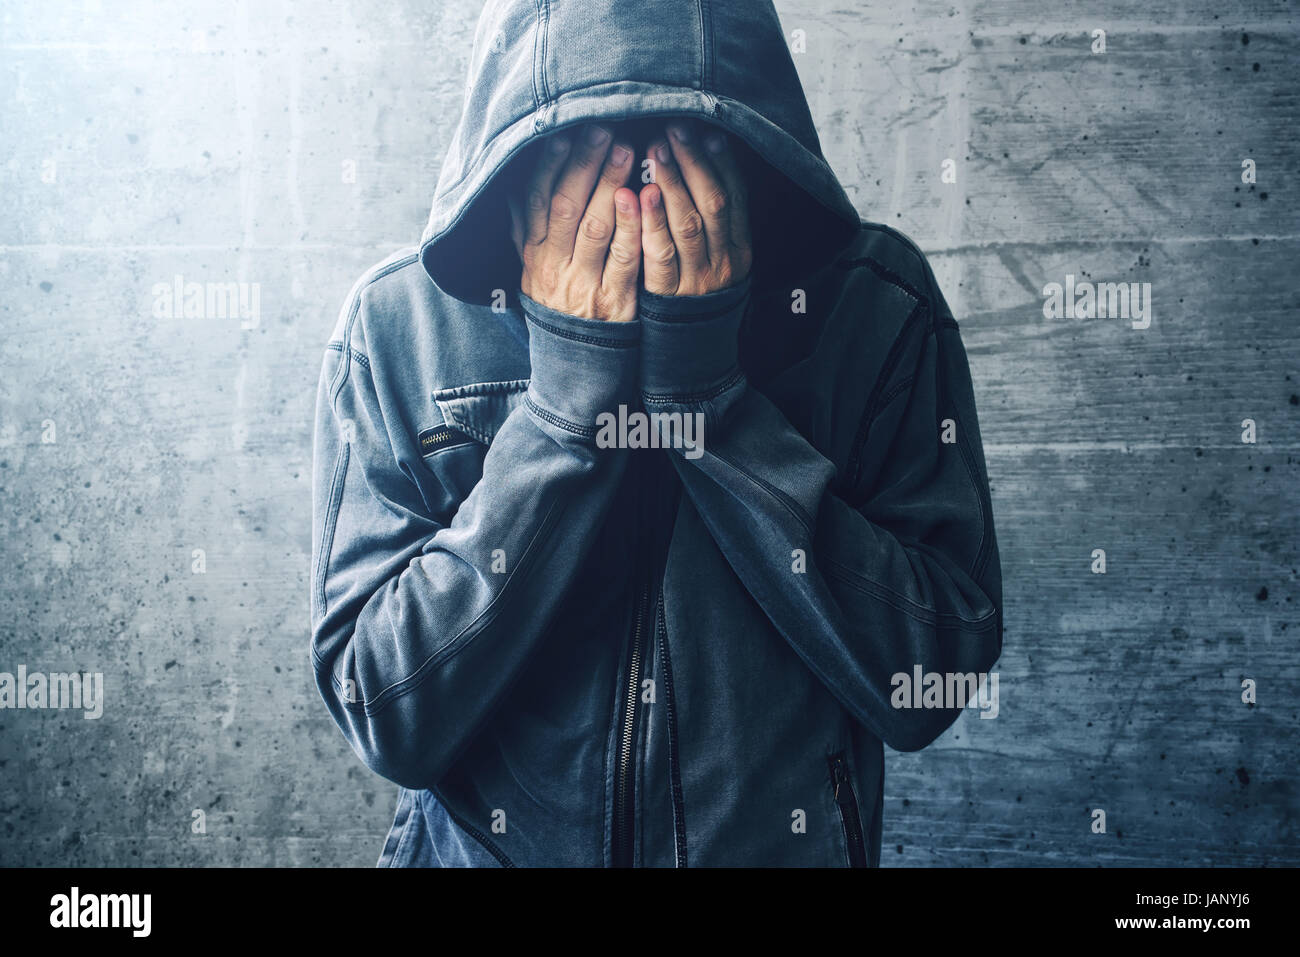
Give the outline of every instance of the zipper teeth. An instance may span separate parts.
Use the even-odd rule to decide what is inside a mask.
[[[641,634],[643,622],[643,613],[639,605],[638,609],[629,668],[625,717],[620,756],[621,781],[622,791],[626,791],[627,771],[631,762],[631,754],[634,735],[634,720],[636,708],[636,695],[640,669]]]
[[[850,864],[854,866],[865,866],[865,852],[857,807],[856,797],[844,759],[837,755],[832,762],[833,781],[835,786],[833,797],[839,809],[845,836],[849,846]]]
[[[635,735],[635,718],[641,659],[641,640],[644,616],[644,603],[638,600],[637,615],[633,634],[631,658],[629,663],[627,693],[620,747],[617,782],[615,791],[616,807],[616,838],[621,857],[631,858],[630,843],[630,814],[628,785]],[[624,862],[631,864],[630,858]]]
[[[670,658],[666,625],[663,588],[661,583],[657,597],[656,622],[663,676],[670,782],[674,822],[675,867],[682,868],[688,866],[684,812],[678,749],[678,739]]]

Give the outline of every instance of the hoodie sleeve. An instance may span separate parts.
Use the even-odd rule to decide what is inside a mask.
[[[920,302],[894,344],[899,361],[887,364],[862,415],[850,474],[837,476],[837,468],[798,432],[771,401],[748,385],[737,364],[737,333],[748,299],[748,283],[703,297],[642,296],[642,399],[650,410],[705,415],[703,442],[671,453],[688,495],[740,580],[798,655],[858,721],[896,750],[919,750],[955,721],[961,709],[893,707],[894,675],[980,673],[995,663],[1001,648],[1001,577],[986,474],[969,371],[959,331],[928,270],[929,300]]]
[[[639,323],[610,323],[567,316],[521,297],[527,315],[532,376],[523,401],[503,422],[485,456],[481,478],[460,506],[430,507],[395,455],[389,435],[401,425],[389,420],[362,343],[349,340],[353,322],[341,324],[344,339],[327,349],[318,398],[314,454],[312,652],[317,687],[351,747],[372,770],[408,789],[435,786],[526,665],[602,522],[626,463],[626,451],[596,448],[594,422],[599,411],[635,398]]]

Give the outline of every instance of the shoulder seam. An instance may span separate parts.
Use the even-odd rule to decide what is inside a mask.
[[[370,360],[367,355],[354,347],[347,347],[351,358],[369,369]],[[334,351],[343,352],[345,348],[344,343],[339,340],[333,340],[327,344],[326,349]]]
[[[922,294],[921,297],[931,301],[932,309],[936,298],[942,300],[927,255],[910,237],[898,230],[885,224],[863,221],[860,226],[864,231],[868,231],[886,236],[895,240],[907,249],[924,278],[926,285],[931,286],[935,295]],[[896,277],[911,294],[916,294],[914,288],[901,277]],[[881,264],[881,268],[891,275],[896,276],[894,272]],[[845,264],[858,262],[856,260],[849,260]],[[941,315],[950,314],[940,311]],[[947,304],[943,303],[946,310]]]
[[[901,290],[914,300],[929,305],[929,297],[918,290],[906,280],[891,269],[869,255],[852,259],[840,261],[835,264],[836,269],[851,270],[865,266],[886,282]]]
[[[331,407],[335,407],[337,396],[346,380],[350,367],[349,359],[356,355],[365,355],[351,346],[352,328],[359,310],[364,290],[386,276],[419,261],[419,250],[413,250],[400,258],[373,267],[354,284],[347,301],[348,316],[344,326],[339,346],[343,359],[330,386]],[[362,363],[368,370],[369,364],[368,359]]]

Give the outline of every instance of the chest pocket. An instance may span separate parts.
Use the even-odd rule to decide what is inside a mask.
[[[421,460],[432,482],[422,482],[427,488],[425,499],[436,514],[445,514],[449,519],[481,478],[484,458],[500,426],[523,399],[529,379],[471,384],[433,392],[431,396],[432,412],[428,426],[422,429],[417,438]]]

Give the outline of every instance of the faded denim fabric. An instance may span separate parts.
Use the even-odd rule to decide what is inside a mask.
[[[883,748],[921,749],[955,721],[959,708],[896,709],[890,701],[895,673],[985,673],[1001,652],[1001,569],[971,380],[959,329],[921,252],[898,231],[860,220],[824,157],[771,3],[670,0],[651,4],[490,1],[477,30],[462,121],[444,161],[421,246],[397,253],[358,280],[326,345],[318,397],[314,457],[311,653],[321,696],[350,745],[369,769],[402,786],[382,866],[876,866],[880,860]],[[637,320],[614,324],[565,315],[522,296],[502,190],[542,136],[587,120],[689,115],[726,129],[762,161],[751,169],[755,266],[744,284],[702,297],[641,296]],[[600,418],[620,409],[704,417],[702,450],[603,447]]]

